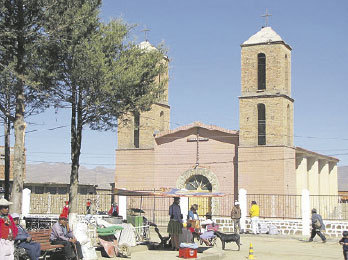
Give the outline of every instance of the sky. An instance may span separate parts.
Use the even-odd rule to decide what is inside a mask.
[[[171,129],[197,121],[235,130],[239,129],[239,97],[241,93],[240,72],[240,45],[265,25],[265,19],[261,17],[267,9],[270,14],[269,24],[292,49],[292,97],[295,101],[294,106],[294,144],[303,148],[339,158],[339,166],[348,165],[348,62],[348,1],[344,0],[321,1],[315,0],[300,1],[260,0],[104,0],[100,17],[106,22],[114,18],[121,18],[129,24],[137,25],[132,32],[132,40],[139,43],[145,39],[142,30],[148,27],[148,41],[154,45],[165,43],[170,61],[169,102],[171,109]],[[26,137],[27,163],[50,162],[70,162],[70,116],[67,110],[45,112],[37,116],[29,118]],[[115,150],[117,146],[116,130],[107,132],[90,131],[86,126],[83,133],[81,164],[89,168],[100,166],[115,168]],[[4,138],[0,138],[1,146]]]

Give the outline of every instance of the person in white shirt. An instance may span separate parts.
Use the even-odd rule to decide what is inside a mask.
[[[208,231],[207,228],[208,225],[213,225],[214,223],[211,218],[212,218],[211,214],[207,213],[206,216],[206,220],[201,221],[201,232],[200,239],[208,246],[212,246],[212,245],[209,241],[209,239],[215,236],[214,233],[214,231]]]

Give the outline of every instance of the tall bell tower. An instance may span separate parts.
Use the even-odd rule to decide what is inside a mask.
[[[261,193],[272,191],[279,194],[292,192],[295,187],[291,175],[295,173],[295,152],[293,148],[293,105],[294,101],[291,97],[291,47],[283,41],[281,37],[270,27],[264,27],[241,45],[241,95],[239,99],[240,109],[240,145],[238,154],[239,160],[239,187],[245,187]]]
[[[164,56],[162,61],[166,67],[166,71],[162,74],[158,76],[156,80],[165,82],[164,91],[158,99],[156,103],[154,103],[149,111],[131,114],[127,116],[123,122],[119,120],[118,129],[118,142],[117,149],[151,149],[154,145],[154,135],[159,132],[169,130],[170,126],[170,107],[168,103],[168,81],[169,75],[168,73],[169,59]],[[143,41],[138,46],[146,51],[156,50],[148,41]]]

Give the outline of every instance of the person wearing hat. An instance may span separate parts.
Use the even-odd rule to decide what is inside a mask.
[[[237,200],[231,212],[231,219],[233,220],[234,226],[234,232],[235,234],[239,234],[240,232],[240,225],[241,213],[240,204]]]
[[[67,217],[65,215],[61,214],[59,218],[58,222],[53,225],[52,228],[50,236],[50,241],[52,245],[58,245],[56,244],[64,245],[64,250],[65,256],[67,260],[73,259],[75,257],[74,250],[75,248],[77,255],[77,259],[83,259],[83,256],[80,243],[77,241],[72,232],[69,228],[68,223]]]
[[[16,242],[18,247],[24,248],[27,252],[31,260],[38,260],[41,254],[41,251],[40,244],[35,242],[32,242],[32,239],[28,232],[19,223],[20,216],[16,213],[11,214],[11,215],[18,229],[18,233],[15,239]]]
[[[257,205],[256,201],[252,201],[251,203],[251,207],[249,211],[249,214],[251,219],[251,223],[252,231],[254,234],[258,234],[260,233],[258,225],[260,212],[259,206]]]
[[[321,215],[317,213],[317,211],[314,207],[311,212],[312,212],[312,218],[311,216],[312,225],[311,238],[310,236],[309,242],[312,242],[315,236],[317,235],[321,238],[323,243],[327,242],[326,241],[326,237],[320,232],[323,230],[325,230],[325,226],[322,219]]]
[[[183,217],[181,213],[180,202],[180,197],[174,197],[174,201],[172,205],[169,208],[169,210],[170,220],[168,224],[167,231],[170,235],[171,237],[171,241],[172,249],[175,250],[179,250],[179,235],[182,234],[183,222]]]
[[[18,230],[14,222],[12,217],[8,214],[9,210],[9,205],[13,204],[14,203],[10,202],[3,198],[1,198],[0,201],[0,256],[0,260],[10,260],[14,259],[14,239],[16,238]]]

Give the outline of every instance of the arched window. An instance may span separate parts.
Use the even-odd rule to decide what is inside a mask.
[[[163,131],[164,129],[164,113],[162,110],[160,113],[160,131]]]
[[[258,90],[262,90],[266,89],[266,57],[264,53],[259,53],[258,56]]]
[[[202,175],[192,175],[187,181],[185,187],[188,190],[199,190],[208,191],[212,191],[212,186],[207,177],[206,177]]]
[[[290,147],[292,145],[291,140],[291,120],[290,107],[288,103],[287,108],[287,143]]]
[[[139,141],[140,137],[139,139],[140,129],[140,116],[139,112],[134,112],[134,146],[135,148],[139,148]]]
[[[289,64],[287,55],[285,53],[285,90],[288,91],[289,91],[290,87],[289,89]]]
[[[265,145],[266,143],[266,116],[265,105],[263,104],[259,104],[257,105],[258,113],[258,145]]]

